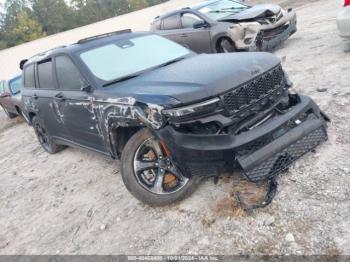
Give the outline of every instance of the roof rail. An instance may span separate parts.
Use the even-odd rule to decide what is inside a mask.
[[[65,48],[67,46],[65,45],[60,45],[62,46],[58,46],[47,50],[36,54],[32,57],[41,56],[43,56],[49,53],[50,52],[51,52],[57,49]]]
[[[26,62],[33,58],[39,57],[41,56],[45,56],[49,54],[49,52],[51,52],[57,49],[59,49],[67,47],[66,45],[60,45],[62,46],[58,46],[42,52],[36,54],[32,56],[28,59],[24,59],[20,61],[20,65],[19,65],[21,70],[23,70],[23,68]]]
[[[114,35],[118,35],[123,34],[130,33],[133,31],[130,29],[124,29],[126,30],[121,30],[113,32],[106,33],[104,34],[97,35],[85,38],[78,41],[77,44],[81,44],[98,39],[108,37]]]
[[[182,10],[187,10],[192,8],[189,7],[186,7],[182,8]]]

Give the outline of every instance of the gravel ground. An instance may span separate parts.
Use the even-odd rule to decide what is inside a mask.
[[[342,52],[341,41],[337,35],[335,20],[338,9],[333,0],[321,0],[317,2],[293,1],[293,5],[297,3],[299,30],[283,47],[275,52],[280,58],[299,92],[312,96],[330,116],[333,121],[329,128],[329,141],[299,161],[285,174],[278,178],[279,187],[276,197],[271,205],[264,209],[256,210],[247,214],[238,209],[232,196],[233,187],[247,190],[236,177],[221,179],[217,186],[210,180],[205,181],[191,197],[179,204],[163,208],[152,208],[139,203],[126,191],[119,173],[119,163],[97,154],[70,148],[56,155],[48,155],[40,147],[31,128],[19,120],[9,121],[0,111],[0,160],[1,172],[0,195],[0,254],[187,254],[332,254],[350,254],[350,162],[350,137],[350,55]],[[318,92],[317,88],[326,88],[327,92]]]

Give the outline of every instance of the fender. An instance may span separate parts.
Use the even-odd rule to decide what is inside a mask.
[[[116,147],[118,147],[117,142],[113,133],[122,128],[148,127],[157,130],[164,126],[164,119],[161,113],[164,107],[153,104],[147,104],[136,102],[135,98],[125,98],[111,99],[104,101],[95,101],[94,110],[97,118],[101,119],[100,124],[100,132],[104,139],[106,145],[112,156],[116,156],[117,154]]]

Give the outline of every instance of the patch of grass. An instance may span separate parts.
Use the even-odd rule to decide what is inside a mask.
[[[268,181],[260,184],[252,183],[244,179],[239,176],[231,176],[233,179],[231,192],[229,197],[226,197],[217,201],[213,207],[213,211],[218,215],[224,217],[241,217],[246,216],[251,214],[249,207],[257,206],[261,204],[266,200],[266,195],[268,191]],[[224,176],[220,178],[226,180],[230,178]],[[223,182],[228,184],[228,181]]]
[[[232,195],[242,203],[239,203],[245,207],[248,207],[261,204],[264,200],[265,202],[266,195],[268,191],[268,182],[266,182],[259,184],[253,183],[246,180],[240,178],[233,182]]]
[[[246,215],[246,212],[242,209],[240,204],[237,198],[233,197],[225,197],[217,202],[213,208],[214,212],[218,215],[224,217],[242,217]]]

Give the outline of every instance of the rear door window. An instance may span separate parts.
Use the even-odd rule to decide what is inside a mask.
[[[179,29],[180,27],[179,19],[179,15],[178,14],[174,14],[174,15],[169,16],[163,19],[162,28],[164,30],[170,30]]]
[[[52,70],[52,60],[50,59],[51,60],[46,60],[42,62],[38,63],[38,68],[37,66],[38,74],[39,88],[42,89],[54,89],[54,84]]]
[[[73,90],[80,90],[85,86],[85,82],[81,76],[80,72],[78,70],[69,57],[65,56],[59,56],[55,58],[57,78],[59,86],[60,89]]]
[[[35,88],[35,84],[34,69],[34,64],[27,66],[24,70],[24,87],[27,88]]]

